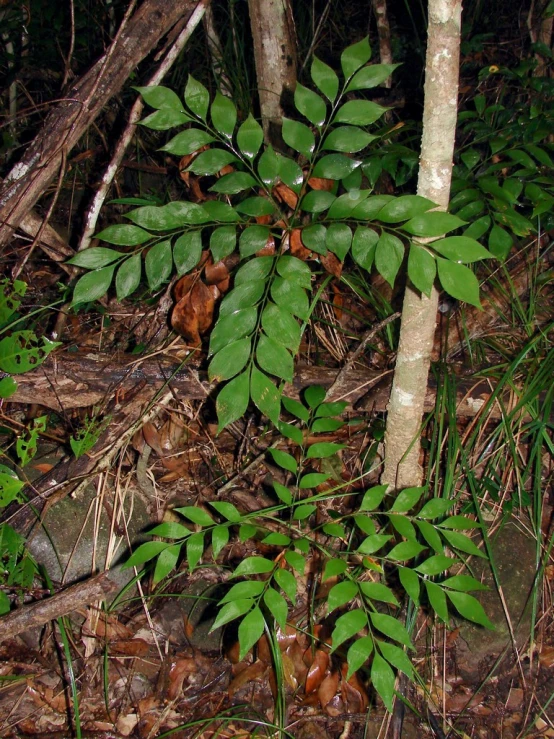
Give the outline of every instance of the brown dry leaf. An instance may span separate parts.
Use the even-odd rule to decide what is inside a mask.
[[[319,687],[318,692],[318,697],[322,708],[325,708],[332,700],[336,695],[339,681],[339,675],[338,671],[334,671],[326,676]]]
[[[341,321],[343,317],[343,313],[344,299],[341,291],[337,284],[333,282],[331,285],[331,289],[333,293],[332,302],[334,313],[337,320]]]
[[[264,633],[257,643],[257,657],[268,664],[272,662],[270,645],[266,635]]]
[[[181,692],[184,679],[189,675],[195,673],[197,670],[196,662],[190,658],[180,658],[173,662],[169,674],[169,684],[167,694],[167,698],[170,700],[174,700]]]
[[[315,652],[313,661],[308,669],[308,673],[306,678],[305,691],[307,695],[318,689],[324,679],[327,668],[329,664],[329,654],[321,649],[319,649]]]
[[[218,175],[222,177],[223,176],[231,173],[235,171],[235,169],[231,164],[227,164],[229,165],[225,165],[219,172]]]
[[[183,276],[175,283],[174,290],[174,298],[177,303],[189,294],[198,278],[199,273],[196,269],[194,272]]]
[[[256,253],[256,257],[269,256],[273,256],[275,253],[275,242],[274,237],[270,235],[267,241],[265,246]]]
[[[293,229],[290,234],[290,251],[292,255],[304,261],[310,259],[313,252],[305,247],[302,242],[302,233],[301,229]]]
[[[145,422],[142,427],[142,432],[145,442],[161,457],[163,457],[164,453],[162,446],[159,432],[151,422]]]
[[[279,200],[283,202],[291,208],[294,209],[296,208],[298,201],[298,196],[291,188],[284,184],[285,183],[279,182],[273,189],[273,195]]]
[[[301,647],[296,639],[287,649],[285,654],[289,657],[293,665],[294,673],[297,683],[301,685],[304,684],[308,670],[303,658],[304,653],[306,650]]]
[[[552,668],[554,665],[554,646],[547,646],[542,648],[539,657],[539,661],[542,666],[548,668]]]
[[[325,711],[329,716],[334,717],[341,715],[345,712],[345,707],[341,698],[340,695],[335,695],[327,705],[326,704]]]
[[[298,687],[298,682],[296,678],[296,672],[294,662],[288,654],[284,653],[282,656],[282,664],[285,681],[293,691],[296,691]]]
[[[87,635],[94,635],[105,638],[108,640],[121,639],[129,639],[134,637],[133,632],[123,624],[118,621],[115,617],[104,614],[100,614],[94,629],[93,633]]]
[[[345,680],[348,670],[347,664],[343,664],[341,670],[342,674],[341,691],[343,701],[348,712],[357,713],[364,713],[369,704],[369,701],[365,687],[356,673],[351,676],[348,681]]]
[[[280,627],[277,627],[276,634],[277,641],[279,645],[280,650],[283,651],[291,644],[296,640],[297,633],[295,628],[287,624],[285,632],[282,631]]]
[[[110,644],[110,650],[117,653],[132,656],[143,656],[147,654],[150,648],[147,642],[139,638],[132,639],[113,640]]]
[[[215,297],[214,290],[209,289],[203,282],[199,281],[194,287],[191,293],[191,304],[198,318],[198,329],[201,335],[211,328],[213,321],[213,315],[215,303]]]
[[[38,471],[42,474],[46,474],[48,473],[53,469],[54,465],[49,463],[40,463],[38,464],[32,465],[32,468],[37,470]]]
[[[312,189],[317,190],[331,191],[333,189],[335,182],[332,180],[321,178],[312,177],[308,180],[308,184]]]
[[[320,255],[319,258],[320,262],[328,273],[333,275],[338,279],[340,279],[342,272],[342,264],[336,256],[333,253],[329,252],[325,255]]]
[[[229,281],[229,271],[226,265],[222,260],[214,264],[211,258],[206,264],[204,270],[205,280],[207,285],[218,285],[223,282]]]
[[[266,663],[261,660],[258,660],[244,669],[232,680],[228,688],[228,693],[230,700],[236,692],[245,685],[253,680],[260,678],[264,675],[268,667]]]
[[[116,725],[117,730],[121,735],[125,737],[130,736],[133,732],[139,720],[137,714],[132,713],[125,715],[121,715],[117,718]]]

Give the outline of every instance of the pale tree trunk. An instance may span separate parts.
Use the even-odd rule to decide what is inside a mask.
[[[391,44],[391,39],[390,26],[388,18],[387,5],[387,0],[372,0],[372,6],[376,19],[379,43],[380,62],[383,64],[393,64]],[[390,88],[392,84],[390,75],[383,84],[383,87]]]
[[[157,45],[162,38],[182,19],[186,20],[197,5],[197,0],[185,0],[181,3],[176,3],[171,0],[146,0],[132,16],[128,14],[116,37],[105,54],[69,91],[65,98],[49,113],[41,130],[27,149],[21,161],[12,168],[0,189],[0,248],[9,242],[15,230],[57,174],[61,182],[68,152],[72,149],[109,99],[117,93],[137,66]]]
[[[385,463],[382,481],[396,489],[422,484],[422,469],[420,463],[420,431],[437,315],[438,291],[434,288],[429,299],[407,286],[404,300],[398,354],[388,411],[385,441]],[[422,143],[418,184],[418,194],[433,200],[443,210],[447,210],[449,199],[456,123],[461,19],[461,0],[429,0],[428,9],[429,18],[426,63]]]
[[[253,42],[262,124],[267,138],[273,143],[278,143],[280,139],[280,131],[283,114],[282,101],[283,96],[293,91],[296,84],[297,54],[294,22],[290,0],[248,0],[250,20]]]

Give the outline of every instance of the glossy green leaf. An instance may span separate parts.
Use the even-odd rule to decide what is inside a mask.
[[[217,353],[209,364],[208,371],[209,380],[219,382],[230,379],[242,371],[250,357],[251,345],[251,338],[243,338],[228,344]]]
[[[293,352],[298,351],[301,338],[301,330],[299,325],[290,313],[269,300],[262,314],[262,326],[268,337],[288,348]]]
[[[413,235],[421,237],[439,237],[462,226],[466,223],[457,216],[439,211],[432,211],[415,216],[402,226],[403,230]]]
[[[153,584],[157,584],[162,580],[169,575],[172,570],[176,567],[181,550],[181,544],[177,544],[167,547],[161,551],[156,562],[153,577]]]
[[[433,498],[424,504],[418,515],[419,518],[428,519],[433,519],[444,515],[448,510],[452,508],[455,503],[455,501],[442,498]]]
[[[360,589],[365,596],[370,599],[391,604],[399,607],[398,601],[390,588],[381,583],[375,582],[360,582]]]
[[[211,106],[211,116],[212,122],[217,131],[228,139],[232,138],[236,124],[237,116],[236,108],[232,100],[224,96],[218,91]]]
[[[290,280],[286,280],[281,277],[277,277],[272,283],[271,288],[271,296],[277,305],[302,319],[307,320],[309,316],[309,301],[305,290],[295,283]]]
[[[34,369],[44,361],[50,352],[62,344],[50,340],[45,337],[37,337],[32,330],[21,330],[4,337],[0,342],[0,370],[12,374],[20,374]],[[89,276],[85,274],[79,282]],[[74,303],[79,302],[74,297]],[[114,268],[103,268],[113,270]]]
[[[427,576],[435,576],[440,574],[451,567],[451,566],[457,562],[457,558],[452,558],[442,554],[436,554],[423,561],[417,566],[414,569],[421,574]]]
[[[345,539],[348,535],[346,529],[342,524],[336,523],[328,523],[324,524],[322,528],[323,532],[329,536],[333,536],[341,539]]]
[[[187,201],[173,201],[158,209],[163,212],[166,223],[165,228],[177,228],[186,225],[198,225],[207,222],[210,218],[205,209],[204,206]],[[137,210],[127,215],[130,218]],[[144,211],[147,209],[139,209]]]
[[[387,710],[392,713],[393,709],[394,690],[395,682],[395,675],[388,662],[384,659],[376,652],[373,658],[371,669],[371,681],[374,687],[384,704]]]
[[[326,227],[318,223],[314,223],[307,226],[302,229],[302,242],[305,247],[312,250],[318,254],[324,255],[327,254],[326,239]]]
[[[411,521],[405,516],[401,514],[392,514],[388,516],[389,522],[398,534],[403,537],[410,540],[416,540],[417,536],[417,533]]]
[[[232,195],[257,186],[257,181],[252,175],[246,172],[237,171],[226,175],[219,179],[209,190],[213,192]]]
[[[314,177],[336,180],[341,180],[348,176],[354,169],[360,166],[362,160],[357,160],[340,153],[327,154],[318,160],[313,170]],[[317,191],[320,192],[327,192],[325,191]]]
[[[358,587],[352,580],[345,580],[333,586],[330,590],[327,599],[328,612],[330,613],[336,609],[354,600],[358,594]]]
[[[286,535],[277,532],[273,532],[262,539],[262,543],[269,546],[279,546],[281,547],[290,545],[291,541],[290,537]]]
[[[466,236],[449,237],[432,242],[431,247],[437,252],[443,256],[455,262],[470,263],[480,260],[490,258],[493,256],[489,251],[476,241]]]
[[[464,592],[474,590],[485,591],[489,589],[487,586],[468,575],[455,575],[446,579],[442,584],[443,587],[447,587]]]
[[[215,562],[220,553],[227,544],[229,540],[229,527],[224,525],[218,525],[213,528],[211,540],[212,542],[212,557]]]
[[[282,133],[283,139],[286,144],[296,151],[302,154],[309,160],[313,155],[315,148],[315,139],[314,135],[309,127],[299,122],[291,120],[287,118],[283,118]]]
[[[444,549],[442,541],[435,527],[426,521],[417,520],[416,524],[420,531],[424,539],[433,550],[437,553],[442,553]]]
[[[115,271],[114,265],[90,272],[80,277],[74,288],[72,306],[84,302],[92,302],[101,298],[107,293]],[[7,340],[3,339],[0,346]]]
[[[228,502],[222,501],[216,501],[214,502],[210,502],[210,504],[214,509],[228,520],[235,523],[241,521],[241,514],[233,504]]]
[[[153,85],[153,86],[133,87],[142,97],[147,104],[155,109],[162,110],[166,109],[178,112],[184,112],[182,102],[176,93],[172,90],[166,87]]]
[[[373,626],[375,628],[385,635],[409,648],[413,648],[408,632],[402,623],[397,619],[384,613],[370,612],[370,619]]]
[[[289,351],[280,343],[262,333],[259,338],[256,353],[256,357],[261,369],[286,381],[292,382],[294,371],[294,364],[293,359]]]
[[[375,257],[376,249],[379,239],[379,235],[374,230],[359,225],[354,234],[352,242],[352,257],[359,265],[369,272],[372,268]]]
[[[149,287],[153,291],[158,289],[164,282],[168,281],[172,271],[173,265],[171,241],[165,240],[154,245],[148,252],[145,259],[145,271]]]
[[[363,540],[358,548],[358,552],[362,554],[370,555],[380,550],[392,538],[390,535],[378,534],[374,534],[367,537]]]
[[[490,629],[495,630],[494,626],[488,618],[482,606],[477,599],[472,596],[465,593],[448,590],[446,594],[458,612],[466,619]]]
[[[339,81],[337,76],[333,69],[323,62],[314,56],[311,67],[311,76],[314,83],[317,87],[327,98],[330,102],[334,102],[338,93],[339,85]]]
[[[464,231],[464,235],[470,238],[478,239],[482,237],[488,230],[490,226],[491,222],[490,216],[484,216],[471,223]]]
[[[353,218],[361,220],[373,220],[385,204],[393,200],[393,196],[389,195],[380,195],[364,198],[354,209],[352,213]]]
[[[347,154],[357,152],[367,147],[377,137],[368,133],[360,128],[353,126],[340,126],[331,131],[323,141],[322,149],[340,152]]]
[[[273,588],[269,587],[264,594],[264,602],[266,606],[283,632],[285,632],[288,613],[288,606],[282,595]]]
[[[474,543],[467,535],[454,531],[441,529],[441,534],[447,541],[451,547],[467,554],[487,559],[487,555],[480,549]]]
[[[232,291],[227,294],[221,303],[219,313],[220,317],[228,315],[238,310],[256,305],[262,297],[265,289],[265,281],[254,279],[248,282],[242,282],[234,287]]]
[[[162,551],[170,546],[167,542],[154,541],[150,541],[140,545],[133,553],[129,559],[123,565],[124,568],[137,567],[155,558]]]
[[[168,152],[177,156],[183,156],[191,154],[197,151],[207,144],[212,142],[216,139],[205,130],[191,128],[176,134],[168,143],[163,146],[160,150]]]
[[[222,169],[228,165],[237,161],[237,157],[231,152],[227,150],[215,148],[212,148],[200,153],[189,166],[186,170],[198,175],[215,175]]]
[[[317,509],[316,505],[310,504],[301,504],[294,508],[293,520],[304,520],[310,517]]]
[[[280,501],[288,505],[292,505],[293,497],[291,492],[288,488],[274,480],[273,485],[275,492]]]
[[[261,595],[265,587],[265,583],[261,581],[251,580],[237,583],[231,587],[225,595],[218,603],[220,605],[234,601],[249,598],[254,598]]]
[[[359,69],[368,62],[371,57],[371,49],[368,37],[364,37],[362,40],[346,48],[341,55],[341,65],[344,76],[347,80]]]
[[[119,259],[123,256],[120,252],[104,247],[92,247],[79,252],[65,263],[88,269],[98,269],[106,266]]]
[[[491,253],[497,258],[504,261],[507,257],[512,248],[514,243],[512,235],[507,231],[498,225],[494,224],[489,234],[488,241],[488,246]]]
[[[239,250],[242,258],[250,256],[256,253],[265,247],[270,236],[270,231],[269,227],[260,225],[254,225],[246,228],[241,235],[239,241]]]
[[[426,548],[415,541],[404,541],[401,542],[391,549],[387,556],[393,561],[402,562],[408,561],[419,555]]]
[[[6,376],[8,377],[3,377],[0,381],[0,398],[6,399],[14,395],[17,390],[17,383],[12,377]],[[2,495],[0,495],[0,507],[8,504],[2,502]],[[3,487],[0,481],[0,488]]]
[[[364,533],[369,536],[375,535],[376,531],[376,526],[374,520],[370,516],[362,514],[358,514],[353,517],[356,524],[359,529]]]
[[[117,224],[109,226],[96,235],[96,238],[114,245],[120,245],[133,246],[143,244],[153,236],[143,229],[131,224]]]
[[[218,352],[226,346],[237,340],[249,335],[254,331],[257,321],[257,312],[256,308],[252,307],[236,311],[220,319],[212,331],[210,337],[210,345],[209,354],[212,355]]]
[[[429,580],[425,580],[425,588],[430,606],[437,615],[444,623],[448,623],[449,621],[448,607],[444,590],[436,584]]]
[[[364,495],[359,510],[362,511],[372,511],[378,508],[386,494],[387,490],[387,485],[379,485],[367,490]]]
[[[253,217],[267,216],[273,214],[275,207],[274,203],[265,197],[259,196],[252,196],[242,201],[234,207],[237,212]]]
[[[258,174],[263,183],[271,187],[275,182],[279,175],[280,169],[280,158],[269,144],[257,161]]]
[[[305,572],[306,562],[305,557],[297,552],[289,550],[285,555],[285,559],[290,566],[294,569],[302,576]]]
[[[234,252],[236,245],[237,232],[235,226],[221,226],[213,230],[210,236],[210,250],[215,264]],[[198,255],[199,262],[202,250],[202,244],[200,234],[198,233],[192,245],[192,234],[184,234],[181,238],[188,236],[189,249],[193,250],[194,256]]]
[[[163,131],[180,126],[193,120],[190,116],[180,111],[166,108],[157,110],[138,122],[140,125],[152,130]]]
[[[294,95],[294,100],[295,106],[299,112],[303,115],[314,125],[320,127],[325,121],[327,110],[326,104],[322,98],[314,92],[305,87],[299,83],[297,83]]]
[[[335,199],[335,195],[330,192],[323,190],[311,190],[301,200],[300,206],[303,211],[311,213],[319,213],[329,208]]]
[[[368,635],[355,640],[349,648],[347,654],[348,672],[346,678],[347,680],[367,662],[373,650],[373,641],[372,637]]]
[[[460,515],[453,515],[440,522],[439,526],[442,528],[457,529],[462,529],[460,530],[481,528],[481,524],[476,520]]]
[[[262,613],[259,607],[255,607],[247,614],[241,622],[238,629],[238,639],[240,647],[239,654],[239,660],[243,659],[257,642],[263,634],[265,626],[265,621]]]
[[[298,284],[310,290],[312,276],[310,268],[305,262],[293,256],[281,256],[277,262],[277,270],[282,277],[290,281]]]
[[[257,154],[263,141],[263,129],[250,113],[247,118],[238,129],[237,136],[237,143],[240,150],[248,159],[252,160]]]
[[[270,256],[265,256],[261,257],[258,257],[243,264],[235,274],[235,286],[249,282],[252,280],[264,280],[270,272],[274,262],[274,257]]]
[[[185,103],[192,112],[204,120],[206,119],[209,103],[209,94],[207,89],[199,82],[189,75],[185,89],[184,98],[185,96]]]
[[[282,403],[286,410],[297,418],[307,423],[309,419],[309,412],[303,404],[296,400],[283,396],[282,399]]]
[[[298,471],[298,464],[295,458],[290,454],[281,450],[273,448],[270,448],[268,451],[276,464],[280,467],[294,474]]]
[[[188,506],[176,508],[174,510],[195,524],[205,527],[213,525],[214,521],[210,514],[204,509],[194,506]]]
[[[410,598],[413,600],[416,605],[419,603],[420,587],[420,581],[418,576],[412,569],[405,567],[398,567],[398,572],[400,583]]]
[[[393,644],[376,640],[376,643],[380,652],[387,661],[410,678],[413,679],[414,675],[413,665],[403,649]]]
[[[310,408],[315,409],[324,401],[326,394],[326,389],[319,385],[311,385],[306,388],[304,392],[304,397],[307,403]]]
[[[479,294],[479,283],[474,273],[466,266],[437,257],[437,263],[438,275],[442,288],[453,297],[459,300],[464,301],[481,309]]]
[[[382,222],[392,224],[407,220],[428,211],[436,206],[434,202],[426,198],[416,195],[405,195],[393,199],[387,202],[377,214],[376,219]]]
[[[134,292],[140,284],[142,269],[142,262],[140,253],[136,253],[124,261],[120,266],[117,272],[115,281],[117,300],[121,301]]]
[[[359,126],[367,126],[377,121],[388,109],[376,103],[365,100],[353,100],[345,103],[339,108],[333,120],[333,123],[344,123]]]
[[[239,577],[272,572],[275,566],[274,562],[266,558],[257,556],[252,556],[242,560],[234,571],[231,577]]]
[[[411,487],[403,490],[397,495],[393,505],[390,509],[391,512],[400,513],[406,513],[412,509],[419,501],[424,492],[424,487]]]
[[[279,423],[281,393],[272,381],[263,373],[253,366],[251,373],[251,389],[250,389],[252,400],[258,409],[276,425]]]
[[[367,626],[367,617],[364,611],[360,609],[355,609],[340,616],[337,620],[332,635],[332,653],[342,644]]]
[[[240,525],[238,534],[239,538],[239,541],[244,542],[255,537],[258,532],[258,528],[254,525],[245,523]]]
[[[368,196],[370,190],[352,190],[337,197],[329,209],[327,216],[327,219],[341,219],[351,217],[356,207],[362,203]]]
[[[377,242],[375,252],[375,265],[378,271],[393,288],[396,277],[401,266],[404,256],[404,246],[399,238],[387,232],[383,232]]]
[[[213,624],[210,629],[210,633],[230,622],[238,618],[250,610],[254,605],[254,600],[247,598],[234,600],[224,605],[219,612]]]
[[[218,200],[206,200],[202,206],[203,209],[207,216],[207,220],[226,223],[235,223],[241,220],[240,216],[232,206]]]
[[[248,406],[249,398],[249,372],[244,372],[227,383],[219,393],[216,402],[216,408],[218,420],[218,433],[228,425],[243,416]]]
[[[295,193],[299,194],[304,184],[304,175],[302,170],[298,163],[292,159],[279,155],[279,176],[282,181],[292,189]]]
[[[347,570],[348,566],[345,560],[339,559],[329,559],[325,564],[322,576],[323,581],[331,577],[335,577],[343,573]]]
[[[296,578],[294,576],[288,569],[278,569],[274,575],[274,579],[294,606],[296,600],[297,584]]]
[[[329,479],[330,475],[323,473],[308,473],[301,477],[298,485],[300,489],[309,489],[314,488],[324,483]]]
[[[323,402],[317,407],[315,415],[318,417],[330,417],[334,416],[339,415],[344,412],[348,404],[346,401],[335,401],[333,402]]]
[[[343,449],[346,448],[346,445],[329,442],[316,442],[309,447],[306,456],[307,459],[321,459],[330,457],[336,454]]]
[[[429,297],[436,277],[437,269],[435,258],[428,249],[413,242],[409,248],[408,263],[407,267],[408,275],[413,284],[420,292]]]
[[[380,86],[390,77],[399,64],[373,64],[360,69],[353,77],[347,85],[346,92],[350,92],[363,89],[368,89]]]

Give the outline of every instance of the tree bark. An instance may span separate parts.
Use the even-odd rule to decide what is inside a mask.
[[[254,54],[263,129],[267,139],[272,143],[278,145],[280,140],[280,132],[283,114],[282,99],[284,95],[293,93],[296,83],[297,54],[294,22],[290,0],[248,0],[251,28],[254,46]]]
[[[58,174],[63,175],[64,159],[112,96],[117,94],[136,67],[156,46],[164,35],[182,18],[191,14],[198,3],[194,0],[185,0],[181,3],[175,3],[170,0],[146,0],[117,35],[106,53],[94,65],[69,91],[65,98],[48,115],[41,130],[27,149],[22,160],[14,166],[6,178],[0,191],[0,248],[8,243],[16,229],[52,180]]]
[[[387,0],[372,0],[372,6],[376,19],[379,42],[380,63],[385,64],[393,64],[391,44],[391,35],[387,9]],[[390,88],[392,84],[392,80],[390,76],[383,83],[383,87]]]
[[[385,441],[385,463],[382,481],[395,489],[421,484],[423,473],[420,463],[420,433],[438,306],[438,291],[434,288],[429,299],[408,286],[404,297],[398,354],[388,411]],[[443,210],[447,209],[449,199],[457,110],[461,16],[461,0],[429,0],[428,10],[429,14],[422,143],[417,193],[432,200]]]

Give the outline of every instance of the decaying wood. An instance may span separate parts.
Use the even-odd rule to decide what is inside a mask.
[[[27,149],[22,160],[14,166],[6,178],[0,191],[0,247],[8,243],[24,217],[31,209],[55,176],[59,175],[67,154],[78,141],[111,97],[117,94],[137,66],[177,22],[191,14],[198,3],[191,0],[176,3],[171,0],[145,0],[116,36],[108,50],[85,75],[80,78],[63,99],[48,115],[41,130]]]
[[[121,588],[110,579],[107,573],[102,573],[96,576],[68,587],[52,596],[40,601],[19,608],[0,618],[0,642],[7,638],[15,636],[31,628],[39,627],[48,622],[71,613],[78,609],[106,599],[115,594]]]

